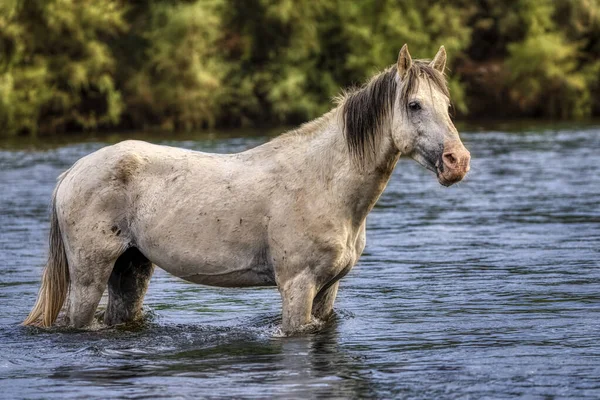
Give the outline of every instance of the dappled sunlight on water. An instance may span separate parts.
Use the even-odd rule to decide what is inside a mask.
[[[103,146],[100,142],[68,144],[43,150],[0,150],[0,223],[3,229],[0,239],[0,395],[10,398],[207,397],[318,397],[499,398],[529,396],[535,398],[600,398],[600,129],[571,130],[518,133],[490,132],[465,133],[462,138],[472,154],[472,168],[466,180],[450,188],[441,187],[433,176],[409,160],[401,160],[387,189],[368,220],[367,247],[359,263],[341,283],[335,318],[320,333],[294,338],[279,338],[280,300],[276,288],[226,289],[191,285],[157,270],[146,298],[146,322],[136,327],[88,331],[42,330],[18,326],[34,303],[46,249],[49,201],[56,177],[77,159]],[[264,137],[233,138],[162,142],[212,152],[240,151],[266,141]]]

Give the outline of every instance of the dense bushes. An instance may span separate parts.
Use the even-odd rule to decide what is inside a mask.
[[[600,6],[598,0],[478,0],[453,0],[444,2],[429,0],[370,0],[351,2],[336,0],[204,0],[177,1],[0,0],[0,135],[48,133],[86,129],[159,127],[169,130],[192,130],[206,127],[296,123],[318,116],[332,106],[330,101],[342,87],[359,83],[394,61],[398,50],[406,41],[414,57],[431,57],[442,43],[449,50],[450,85],[457,115],[476,117],[546,117],[575,118],[600,115]]]
[[[120,91],[115,85],[114,76],[117,66],[112,50],[107,42],[112,38],[125,33],[127,25],[116,2],[106,1],[91,7],[81,2],[73,0],[40,1],[34,0],[3,0],[0,5],[0,125],[2,134],[43,131],[52,131],[75,128],[91,129],[100,125],[117,124],[123,112],[123,102]]]

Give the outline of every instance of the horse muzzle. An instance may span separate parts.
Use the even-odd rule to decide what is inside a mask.
[[[436,162],[436,170],[439,183],[445,186],[450,186],[455,183],[462,180],[470,169],[470,152],[465,148],[463,144],[459,142],[455,142],[444,146],[444,150],[440,161]]]

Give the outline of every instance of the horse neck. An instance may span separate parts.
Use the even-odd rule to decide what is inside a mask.
[[[356,225],[360,226],[373,207],[387,185],[400,154],[393,143],[390,135],[383,135],[378,142],[374,156],[361,167],[351,158],[341,126],[339,116],[339,108],[324,116],[325,121],[321,121],[314,127],[314,131],[305,135],[306,141],[304,148],[306,152],[303,168],[313,167],[319,180],[329,194],[334,197],[336,205],[347,212]]]

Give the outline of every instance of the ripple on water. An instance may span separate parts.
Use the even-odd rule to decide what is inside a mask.
[[[295,338],[278,338],[280,303],[278,292],[273,288],[237,289],[207,288],[186,283],[157,270],[146,298],[147,320],[137,327],[85,331],[32,329],[18,326],[34,301],[45,253],[48,227],[48,202],[57,176],[79,158],[103,146],[100,142],[68,145],[44,151],[0,151],[0,223],[3,229],[0,238],[0,383],[4,396],[12,398],[96,398],[119,397],[145,398],[216,397],[263,398],[267,397],[440,398],[600,398],[600,271],[599,267],[600,243],[600,130],[510,133],[481,131],[462,135],[473,156],[472,169],[466,181],[446,190],[433,177],[410,160],[401,160],[385,193],[368,219],[367,248],[358,266],[342,281],[337,303],[337,317],[319,333]],[[221,152],[238,151],[259,144],[265,138],[234,138],[169,143],[197,150]]]

